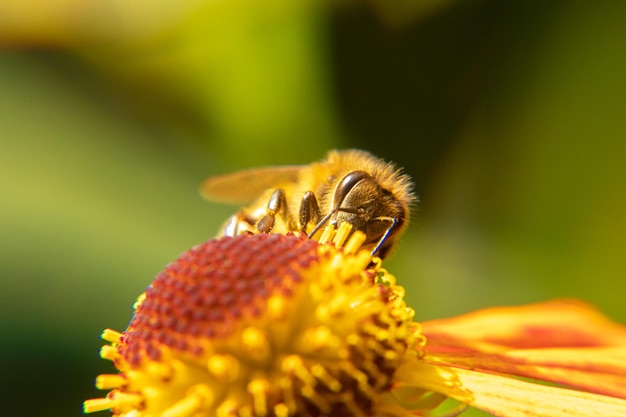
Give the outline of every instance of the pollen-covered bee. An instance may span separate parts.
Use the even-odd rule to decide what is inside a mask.
[[[393,165],[361,150],[330,151],[323,161],[301,166],[280,166],[251,169],[209,178],[202,185],[202,194],[210,200],[231,203],[241,203],[255,201],[250,207],[242,209],[228,220],[220,234],[234,236],[244,231],[267,233],[274,232],[302,231],[312,237],[326,224],[338,225],[343,222],[351,223],[353,229],[363,232],[366,236],[365,245],[372,249],[372,254],[384,258],[408,223],[411,207],[417,200],[409,177]]]

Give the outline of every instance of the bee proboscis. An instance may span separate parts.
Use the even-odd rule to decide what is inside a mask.
[[[312,237],[326,224],[338,225],[343,222],[347,222],[366,235],[365,245],[371,248],[372,254],[384,259],[408,223],[411,206],[417,201],[410,178],[395,166],[361,150],[346,150],[342,151],[330,151],[324,160],[307,165],[255,168],[209,178],[202,185],[202,195],[211,200],[232,203],[254,202],[231,217],[222,230],[221,235],[233,236],[245,231],[268,233],[273,232],[281,233],[301,231]]]

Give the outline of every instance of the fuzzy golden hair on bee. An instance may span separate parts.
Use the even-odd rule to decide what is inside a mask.
[[[367,236],[366,245],[370,245],[374,254],[384,258],[407,225],[411,209],[417,201],[410,177],[392,163],[386,162],[365,151],[354,150],[333,150],[321,161],[302,166],[291,166],[256,168],[207,179],[203,185],[203,194],[209,199],[223,201],[255,200],[250,206],[242,209],[230,219],[220,234],[235,235],[242,232],[281,233],[292,231],[301,231],[313,238],[325,224],[338,225],[343,222],[349,222],[355,230],[359,230]]]
[[[333,188],[347,173],[358,171],[364,171],[377,180],[382,188],[389,191],[398,200],[404,202],[408,208],[412,208],[418,201],[413,189],[413,183],[410,177],[401,170],[392,162],[386,162],[366,151],[355,149],[348,150],[333,150],[329,152],[324,160],[311,164],[307,167],[302,169],[299,174],[299,182],[303,184],[317,184],[321,188],[316,194],[320,196],[322,201],[329,200],[333,197],[328,191]],[[325,174],[327,178],[323,180]]]

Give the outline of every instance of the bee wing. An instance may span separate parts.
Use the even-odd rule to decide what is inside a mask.
[[[211,177],[205,180],[201,187],[201,194],[207,199],[213,201],[233,204],[250,202],[258,198],[261,194],[269,189],[277,187],[284,183],[295,181],[299,172],[304,166],[292,165],[290,166],[275,166],[249,169]]]

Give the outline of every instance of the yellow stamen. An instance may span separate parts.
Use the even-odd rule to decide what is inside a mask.
[[[267,413],[267,400],[266,396],[270,388],[267,380],[262,379],[258,379],[250,382],[247,387],[248,391],[252,396],[253,400],[254,415],[261,416],[265,416]]]
[[[100,374],[96,379],[96,388],[103,390],[108,390],[122,387],[126,385],[127,381],[125,377],[121,375],[117,374]]]
[[[146,364],[145,368],[145,372],[149,375],[154,378],[163,379],[161,380],[171,379],[174,373],[174,369],[172,365],[167,363],[157,362],[151,362]]]
[[[238,405],[236,401],[232,399],[227,399],[220,404],[216,411],[216,417],[231,417],[237,415]]]
[[[325,244],[329,243],[335,234],[336,233],[336,229],[335,227],[331,225],[327,225],[324,229],[322,235],[320,236],[319,243],[321,244]]]
[[[343,246],[350,233],[352,229],[352,225],[350,223],[344,222],[343,222],[337,230],[336,234],[332,240],[336,247],[340,247]]]
[[[198,412],[203,408],[209,405],[213,400],[213,395],[211,390],[203,384],[199,384],[192,387],[184,398],[177,402],[162,413],[159,417],[190,417]]]
[[[273,296],[268,299],[268,317],[273,320],[281,320],[287,318],[288,310],[287,305],[287,301],[284,297],[278,296]]]
[[[291,377],[291,374],[286,374],[279,379],[279,383],[280,391],[282,395],[284,404],[287,409],[293,411],[297,409],[297,405],[296,400],[294,394],[294,381]],[[283,362],[283,370],[286,370],[288,367]]]
[[[311,367],[311,373],[317,378],[325,384],[331,391],[335,392],[339,392],[342,388],[341,383],[328,372],[325,367],[319,364],[316,364]]]
[[[270,351],[270,348],[266,333],[259,329],[254,327],[249,327],[243,330],[241,337],[242,346],[256,359],[261,360],[265,359],[268,355]]]
[[[306,368],[304,363],[301,357],[297,355],[290,355],[282,361],[281,367],[283,371],[292,376],[294,376],[301,381],[306,385],[315,385],[315,380]]]
[[[112,396],[113,403],[111,408],[115,408],[124,411],[130,411],[139,408],[143,402],[144,398],[141,394],[137,393],[127,393],[119,391],[115,391]]]
[[[327,326],[318,326],[313,328],[309,328],[303,335],[301,339],[302,344],[300,347],[303,351],[310,352],[314,352],[326,349],[336,350],[341,345],[341,341],[332,332]]]
[[[349,365],[349,370],[352,374],[353,378],[358,382],[359,389],[364,392],[369,396],[375,395],[375,391],[370,387],[369,378],[367,374],[353,367],[353,365]]]
[[[145,299],[146,298],[146,294],[144,293],[142,293],[137,299],[135,303],[133,305],[133,309],[136,311]]]
[[[103,359],[113,361],[119,358],[120,356],[117,350],[117,349],[110,345],[103,345],[100,351],[100,357]]]
[[[212,376],[220,383],[226,383],[234,381],[238,377],[240,366],[239,361],[234,356],[225,354],[223,355],[212,355],[208,360],[207,367]]]
[[[97,398],[95,399],[91,399],[84,401],[83,406],[83,413],[90,413],[107,410],[111,408],[113,401],[109,398]]]
[[[324,396],[320,395],[312,386],[308,385],[303,387],[301,392],[302,396],[306,398],[310,401],[324,414],[328,414],[330,411],[330,405]]]
[[[110,329],[105,329],[102,334],[101,337],[102,339],[111,343],[118,344],[119,344],[122,336],[122,334],[114,330]]]
[[[356,233],[352,234],[344,247],[344,254],[356,254],[366,240],[366,235],[362,233]],[[344,224],[348,224],[343,222],[342,227]]]
[[[277,417],[288,417],[289,415],[289,409],[286,404],[282,403],[278,404],[274,407],[274,412],[276,416]]]

